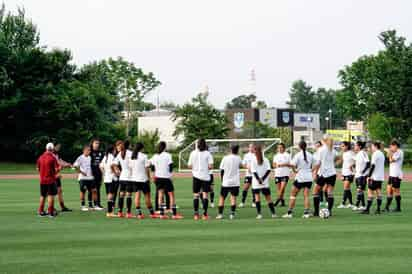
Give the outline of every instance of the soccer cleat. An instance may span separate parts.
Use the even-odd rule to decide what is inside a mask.
[[[256,217],[256,219],[260,220],[261,219],[264,217],[260,214],[259,213]]]
[[[128,219],[134,218],[133,217],[132,213],[127,213],[126,216],[127,220]]]
[[[396,209],[391,210],[391,212],[397,213],[401,212],[401,209],[400,208],[396,208]]]
[[[212,208],[216,207],[215,206],[213,202],[211,203],[210,204],[211,209]]]
[[[380,215],[381,214],[381,210],[377,209],[375,212],[375,215]]]
[[[252,201],[251,207],[254,208],[256,207],[256,204],[253,202]]]
[[[169,219],[169,216],[165,215],[161,215],[160,214],[159,219],[166,220],[164,219]]]
[[[282,218],[293,218],[293,216],[294,215],[290,214],[287,213],[283,215]]]
[[[308,213],[304,214],[303,214],[302,218],[307,219],[311,217],[312,216]]]
[[[361,206],[357,209],[361,211],[366,210],[366,207],[365,206]]]
[[[231,220],[235,219],[235,214],[230,214],[229,217],[230,221]]]
[[[361,214],[367,215],[370,214],[369,210],[365,210],[367,209],[360,211],[360,215]]]
[[[353,209],[355,206],[353,204],[349,204],[345,207],[348,209]]]
[[[239,208],[244,208],[244,206],[245,206],[243,202],[242,201],[239,205]]]
[[[85,206],[81,206],[80,210],[84,212],[89,211],[89,208]]]
[[[346,205],[342,204],[340,204],[340,205],[336,207],[339,209],[343,209],[347,208]]]
[[[154,214],[150,214],[150,218],[153,219],[158,219],[159,217],[159,215],[155,213]]]
[[[117,215],[117,217],[122,218],[124,218],[124,214],[122,212],[118,212]]]
[[[115,217],[114,213],[106,213],[106,217],[111,218]]]
[[[174,215],[172,215],[172,219],[175,220],[179,220],[184,218],[182,215],[178,214]]]
[[[96,211],[101,211],[105,209],[97,205],[96,207],[95,205],[93,209]]]
[[[39,211],[37,215],[39,216],[37,217],[47,217],[48,215],[48,213],[44,211],[40,212]]]
[[[223,219],[223,215],[222,214],[218,214],[216,217],[217,220],[219,220]]]
[[[145,215],[143,214],[139,214],[136,216],[138,217],[136,218],[141,220],[145,218]]]
[[[196,220],[196,221],[200,219],[200,218],[199,214],[194,214],[194,220]]]
[[[206,214],[202,216],[202,220],[209,220],[209,216]]]
[[[278,218],[278,215],[274,214],[272,214],[271,217],[274,218]]]
[[[61,212],[72,212],[73,210],[66,207],[63,207],[61,210]]]

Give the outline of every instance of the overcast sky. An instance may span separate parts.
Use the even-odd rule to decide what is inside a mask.
[[[74,56],[74,62],[79,65],[104,58],[122,56],[147,71],[152,71],[163,84],[158,89],[161,101],[170,100],[180,103],[187,101],[201,90],[206,84],[210,89],[210,99],[217,107],[222,107],[225,101],[249,91],[248,81],[251,69],[256,70],[256,89],[258,97],[272,106],[284,106],[292,82],[297,79],[303,79],[315,87],[338,87],[337,71],[345,65],[349,64],[361,55],[373,53],[382,48],[376,36],[382,31],[393,28],[412,41],[412,1],[343,0],[339,1],[323,0],[280,1],[274,0],[263,1],[221,0],[198,1],[194,0],[110,0],[70,0],[65,1],[45,0],[6,0],[6,9],[15,10],[17,6],[24,6],[27,14],[40,29],[42,44],[51,47],[69,48]]]

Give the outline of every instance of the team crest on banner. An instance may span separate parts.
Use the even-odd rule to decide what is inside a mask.
[[[240,112],[236,112],[238,113],[234,113],[234,119],[233,124],[234,122],[234,127],[238,129],[242,128],[244,124],[244,117],[245,119],[244,113]]]
[[[283,113],[282,111],[282,119],[283,123],[288,124],[290,121],[290,113],[288,111],[284,111]]]

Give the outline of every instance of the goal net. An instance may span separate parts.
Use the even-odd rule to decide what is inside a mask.
[[[247,153],[249,145],[250,144],[260,145],[265,155],[271,163],[275,151],[276,145],[281,142],[281,138],[257,138],[253,139],[205,139],[208,146],[208,150],[212,153],[214,160],[214,166],[213,171],[218,171],[221,160],[226,154],[230,153],[232,145],[239,145],[239,155],[243,160],[243,155]],[[194,141],[179,152],[179,172],[189,172],[191,171],[188,167],[187,163],[191,152],[196,148],[196,141]]]

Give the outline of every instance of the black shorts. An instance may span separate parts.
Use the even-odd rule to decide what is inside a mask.
[[[300,189],[305,188],[311,189],[312,185],[312,182],[298,182],[296,179],[293,184],[296,188],[300,190]]]
[[[122,180],[120,181],[119,182],[120,188],[120,192],[126,192],[130,193],[135,192],[134,189],[134,183],[131,181],[126,181]]]
[[[368,187],[369,189],[374,191],[378,189],[381,189],[382,187],[382,183],[383,183],[382,181],[378,181],[372,180],[372,181],[368,183]]]
[[[148,181],[146,182],[135,182],[133,183],[134,187],[134,192],[142,192],[144,194],[150,193],[150,182]]]
[[[254,177],[250,176],[246,176],[244,179],[244,184],[252,184],[252,178]]]
[[[366,178],[365,176],[361,176],[361,177],[356,178],[355,182],[356,182],[357,189],[364,191],[366,188]]]
[[[222,186],[221,188],[220,195],[225,198],[226,198],[229,193],[233,196],[237,197],[239,194],[239,187],[226,187]]]
[[[198,193],[202,191],[203,192],[210,192],[210,181],[201,180],[195,177],[193,177],[193,185],[192,190],[193,188],[193,193]]]
[[[285,176],[281,177],[275,177],[275,184],[278,184],[282,182],[288,183],[289,178],[288,176]]]
[[[255,194],[259,194],[261,193],[266,196],[268,195],[272,195],[271,194],[270,188],[262,188],[260,189],[252,189],[252,193]]]
[[[80,180],[79,182],[80,192],[86,192],[86,190],[90,192],[94,189],[95,189],[95,184],[94,180]]]
[[[156,186],[157,190],[163,190],[167,192],[173,192],[174,190],[174,188],[172,180],[169,178],[156,178],[155,181]]]
[[[392,177],[390,176],[388,181],[388,185],[391,185],[393,189],[394,188],[399,189],[401,184],[401,180],[402,181],[399,177]]]
[[[56,183],[51,183],[53,184],[40,184],[40,194],[42,197],[46,197],[50,195],[51,196],[55,196],[57,193],[57,187]]]
[[[110,194],[109,193],[113,194],[117,192],[119,188],[119,182],[117,181],[112,181],[112,183],[105,183],[106,194]]]
[[[214,175],[212,172],[210,175],[210,181],[209,181],[211,186],[215,185],[214,184]]]
[[[336,180],[336,175],[335,175],[327,177],[319,176],[316,182],[316,184],[322,187],[326,185],[335,186]]]
[[[352,183],[354,179],[354,175],[350,175],[346,176],[343,176],[343,181],[347,181],[351,183]]]
[[[61,178],[59,176],[56,180],[56,187],[58,188],[62,186]]]

